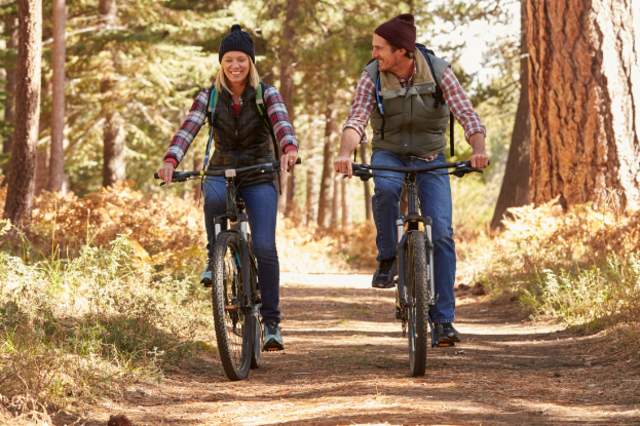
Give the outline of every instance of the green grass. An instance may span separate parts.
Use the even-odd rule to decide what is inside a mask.
[[[64,408],[71,404],[92,402],[99,398],[117,396],[127,384],[133,381],[158,379],[166,368],[198,356],[209,345],[198,338],[209,332],[209,307],[207,293],[196,284],[193,275],[180,270],[181,280],[166,272],[156,273],[153,266],[135,257],[135,251],[126,237],[119,237],[106,248],[83,247],[77,257],[72,259],[50,258],[28,263],[6,252],[0,252],[0,377],[2,397],[7,401],[21,399],[34,401],[33,406]]]

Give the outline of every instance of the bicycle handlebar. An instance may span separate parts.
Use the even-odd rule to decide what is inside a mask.
[[[382,171],[392,171],[406,173],[416,173],[429,172],[444,169],[454,169],[448,173],[456,176],[461,177],[468,173],[477,172],[482,173],[482,170],[477,168],[473,168],[470,161],[460,161],[458,162],[446,163],[438,165],[429,165],[421,167],[404,167],[382,166],[374,166],[369,164],[359,163],[352,163],[353,174],[363,180],[367,180],[373,176],[373,171],[377,170]]]
[[[207,176],[223,176],[234,177],[238,174],[251,171],[259,171],[260,174],[277,171],[280,166],[280,161],[273,161],[275,162],[264,163],[236,168],[232,168],[212,170],[175,171],[173,173],[171,182],[183,182],[195,178]],[[156,171],[153,178],[160,179],[160,177]],[[295,164],[301,164],[301,159],[298,157]],[[164,181],[160,184],[163,185]]]

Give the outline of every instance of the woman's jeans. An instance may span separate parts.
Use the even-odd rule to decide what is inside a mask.
[[[452,227],[452,203],[449,176],[444,169],[432,172],[418,174],[416,182],[423,216],[432,217],[432,233],[434,248],[434,272],[436,293],[436,305],[430,309],[430,316],[433,322],[453,322],[455,318],[455,307],[454,284],[456,264],[456,258]],[[373,209],[377,232],[376,242],[378,250],[378,260],[393,258],[396,254],[397,234],[395,223],[400,214],[399,204],[404,181],[404,173],[385,171],[374,171],[375,190],[373,198]],[[370,161],[373,166],[415,167],[442,164],[446,161],[441,153],[435,160],[428,162],[418,159],[408,159],[384,150],[375,150]]]
[[[257,260],[258,278],[261,291],[262,301],[261,314],[265,322],[271,321],[280,322],[279,301],[279,264],[275,240],[278,195],[275,185],[271,182],[240,187],[238,192],[245,203],[248,216],[252,239],[252,247]],[[206,177],[203,185],[205,222],[208,241],[208,256],[212,258],[215,239],[214,218],[226,212],[226,186],[224,177]]]

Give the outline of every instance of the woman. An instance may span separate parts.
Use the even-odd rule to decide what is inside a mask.
[[[267,118],[277,140],[278,153],[274,153],[270,127],[261,115],[256,104],[256,89],[261,83],[255,64],[255,53],[252,38],[236,24],[222,41],[219,51],[220,70],[217,74],[214,84],[218,97],[215,107],[213,126],[215,149],[208,168],[241,167],[275,160],[274,154],[280,155],[281,171],[292,168],[297,158],[298,146],[282,97],[274,87],[262,85]],[[280,350],[284,348],[280,330],[279,291],[279,265],[275,242],[278,191],[275,186],[273,176],[247,176],[239,182],[239,192],[246,204],[252,235],[253,249],[257,259],[258,273],[262,298],[261,314],[264,322],[264,350]],[[175,168],[183,158],[189,146],[206,120],[210,89],[203,89],[198,94],[187,117],[171,142],[158,173],[165,182],[169,183]],[[211,261],[215,236],[213,223],[215,216],[222,214],[226,211],[226,190],[224,177],[207,177],[203,184],[205,222],[208,240],[208,265],[200,280],[206,284],[211,282]]]

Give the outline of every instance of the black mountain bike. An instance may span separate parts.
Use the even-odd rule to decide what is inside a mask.
[[[257,275],[257,262],[252,250],[248,219],[245,209],[245,204],[238,194],[236,179],[246,173],[271,173],[279,171],[279,161],[231,169],[199,171],[174,172],[171,182],[182,182],[207,176],[224,176],[226,181],[226,213],[214,218],[215,240],[213,251],[212,304],[214,324],[218,350],[225,373],[230,380],[240,380],[246,378],[251,368],[258,368],[261,361],[262,342],[263,336],[259,312],[261,304],[260,290]],[[155,177],[159,178],[156,172]]]
[[[365,181],[373,177],[375,171],[392,171],[405,173],[404,184],[408,199],[407,214],[398,218],[398,241],[395,260],[398,273],[396,291],[396,316],[402,323],[403,337],[408,335],[410,370],[413,377],[424,375],[426,366],[428,331],[431,326],[432,346],[436,345],[432,324],[429,317],[429,308],[434,305],[437,297],[435,290],[434,277],[432,231],[432,218],[423,217],[420,213],[416,180],[417,174],[446,169],[454,169],[446,173],[461,177],[470,172],[481,172],[471,166],[469,161],[419,167],[391,167],[352,163],[354,175]]]

